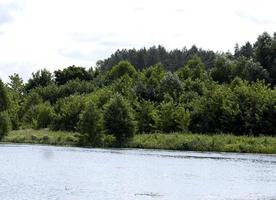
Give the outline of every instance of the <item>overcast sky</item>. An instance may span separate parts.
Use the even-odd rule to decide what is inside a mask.
[[[45,67],[51,71],[73,65],[88,67],[94,66],[97,60],[106,58],[117,49],[126,48],[136,48],[147,47],[160,44],[169,49],[188,47],[194,44],[200,47],[217,51],[232,51],[235,43],[243,44],[247,41],[254,42],[259,34],[265,31],[271,34],[276,30],[276,0],[168,0],[39,0],[0,0],[0,76],[4,81],[8,81],[8,76],[14,73],[19,73],[26,80],[30,77],[31,73]]]

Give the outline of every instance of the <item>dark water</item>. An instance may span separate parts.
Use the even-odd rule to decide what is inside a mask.
[[[210,153],[182,152],[166,151],[130,150],[89,149],[62,147],[39,146],[33,145],[0,145],[0,200],[120,200],[148,199],[193,200],[245,200],[249,199],[270,200],[276,200],[276,156],[266,155]]]

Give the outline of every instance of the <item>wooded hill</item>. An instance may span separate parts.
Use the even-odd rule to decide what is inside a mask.
[[[9,83],[5,85],[0,81],[0,136],[4,135],[8,129],[41,128],[79,132],[83,134],[83,142],[96,145],[100,144],[103,136],[112,135],[117,139],[118,145],[122,145],[127,139],[135,134],[160,132],[165,133],[181,132],[204,133],[232,133],[236,135],[276,135],[276,33],[272,36],[267,33],[262,33],[254,44],[247,43],[242,46],[236,45],[234,54],[228,53],[219,53],[208,50],[199,49],[195,46],[187,49],[167,51],[164,47],[160,46],[147,49],[118,50],[108,58],[97,62],[97,68],[86,69],[82,67],[72,66],[51,73],[46,68],[35,72],[25,85],[18,74],[11,75]]]

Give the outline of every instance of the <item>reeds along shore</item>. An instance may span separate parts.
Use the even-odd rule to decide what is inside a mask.
[[[267,136],[252,137],[244,136],[235,136],[230,134],[208,135],[202,134],[180,133],[165,134],[159,133],[154,134],[144,134],[136,135],[128,141],[125,147],[130,148],[158,149],[171,150],[198,151],[223,152],[250,153],[255,153],[276,154],[276,138]],[[59,131],[37,130],[28,129],[26,130],[12,131],[1,141],[7,143],[21,143],[42,144],[66,146],[80,146],[80,133],[72,133]],[[111,136],[105,138],[105,143],[97,146],[98,147],[114,147],[115,143],[115,138]]]

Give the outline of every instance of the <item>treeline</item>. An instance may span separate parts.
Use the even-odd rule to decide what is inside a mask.
[[[86,70],[82,67],[72,66],[52,73],[44,69],[34,73],[25,85],[18,74],[11,75],[9,83],[5,85],[0,81],[0,136],[4,135],[10,126],[13,129],[36,128],[34,129],[49,128],[53,130],[62,130],[82,133],[81,141],[83,145],[101,146],[103,142],[115,138],[118,146],[123,146],[127,140],[135,134],[184,132],[201,133],[231,133],[237,135],[250,135],[254,136],[265,135],[276,136],[276,33],[273,37],[264,32],[253,45],[246,43],[243,47],[235,46],[235,54],[227,53],[215,53],[211,51],[206,51],[193,47],[189,50],[176,50],[168,52],[162,47],[137,50],[126,50],[118,51],[106,60],[98,62],[98,68]]]
[[[264,79],[269,83],[276,84],[276,63],[275,59],[276,51],[275,43],[276,37],[276,33],[272,36],[265,32],[258,37],[257,41],[253,44],[248,42],[240,47],[237,43],[235,46],[235,50],[234,54],[228,53],[216,53],[210,50],[204,50],[193,46],[189,49],[184,48],[181,50],[176,49],[168,52],[164,47],[160,46],[156,47],[154,46],[148,49],[143,48],[139,50],[134,49],[126,50],[128,49],[118,50],[108,58],[97,62],[98,67],[103,71],[108,71],[115,65],[122,60],[126,60],[136,67],[137,70],[142,70],[155,64],[161,65],[165,70],[174,72],[181,68],[192,58],[196,55],[201,59],[204,64],[205,71],[210,71],[213,67],[217,68],[215,80],[222,82],[226,82],[233,79],[236,76],[240,76],[245,79],[250,81],[254,81],[257,79]],[[228,58],[225,60],[220,61],[226,63],[216,63],[218,56]],[[221,67],[216,67],[215,65],[221,65]]]

